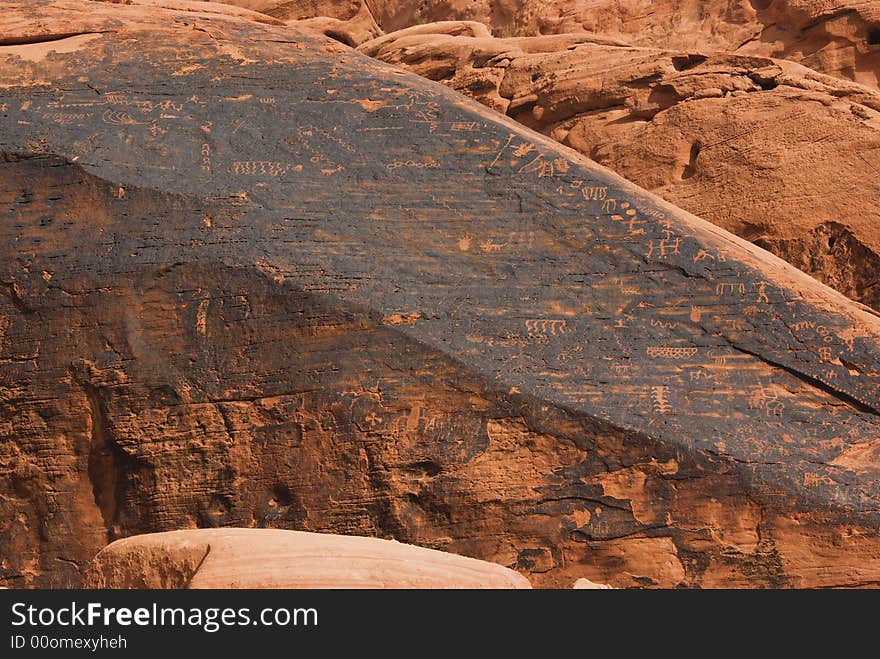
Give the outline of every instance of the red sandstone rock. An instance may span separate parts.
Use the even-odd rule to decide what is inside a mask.
[[[537,586],[568,587],[581,578],[618,587],[870,586],[880,581],[880,319],[759,248],[652,195],[573,151],[440,85],[354,52],[337,41],[214,9],[41,0],[0,3],[0,569],[1,582],[15,587],[80,585],[87,563],[109,541],[149,532],[238,525],[382,537],[486,560],[517,570]],[[870,92],[842,91],[819,78],[819,92],[868,113]],[[717,79],[761,85],[741,74],[727,61]]]
[[[475,20],[488,25],[496,36],[529,36],[587,31],[623,39],[639,46],[708,52],[721,51],[749,55],[790,59],[822,72],[876,87],[880,76],[880,2],[875,0],[632,0],[374,0],[370,4],[373,16],[384,31],[389,32],[417,24],[445,20]]]

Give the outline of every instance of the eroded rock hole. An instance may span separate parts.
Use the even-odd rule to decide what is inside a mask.
[[[118,512],[120,481],[120,473],[124,456],[118,455],[122,452],[113,443],[109,435],[106,419],[98,393],[94,387],[86,386],[85,391],[88,403],[91,422],[91,438],[88,461],[88,476],[91,483],[95,503],[100,511],[107,532],[108,542],[115,539],[115,528]]]
[[[433,477],[439,475],[442,470],[442,466],[435,461],[426,459],[413,462],[408,464],[406,468],[409,473],[420,476]]]
[[[682,179],[688,179],[694,176],[696,172],[696,163],[702,148],[702,144],[699,140],[695,140],[691,147],[689,155],[689,160],[682,173]]]
[[[672,64],[676,71],[684,71],[695,67],[701,64],[707,60],[707,56],[696,54],[689,54],[685,56],[677,56],[672,58]]]
[[[349,47],[355,48],[358,45],[347,35],[342,33],[335,30],[325,30],[324,35]]]

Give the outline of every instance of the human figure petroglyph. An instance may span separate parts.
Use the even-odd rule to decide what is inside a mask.
[[[766,291],[766,282],[760,282],[754,286],[757,288],[757,302],[769,303],[770,301]]]

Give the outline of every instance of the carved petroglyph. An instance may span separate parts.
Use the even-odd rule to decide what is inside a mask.
[[[745,284],[741,283],[718,283],[715,288],[715,294],[719,296],[730,296],[737,295],[741,296],[745,294],[746,290]]]
[[[231,173],[240,175],[253,176],[264,176],[277,177],[286,174],[292,167],[291,163],[268,161],[233,161],[231,168]]]
[[[559,158],[551,160],[547,159],[541,154],[535,156],[532,160],[520,167],[517,171],[520,173],[533,173],[537,175],[537,178],[552,178],[565,173],[568,171],[569,165],[566,160]]]
[[[672,407],[668,400],[669,390],[669,386],[653,386],[650,391],[651,395],[652,408],[655,413],[662,414],[668,414],[672,412]]]
[[[580,188],[581,193],[585,200],[603,201],[607,199],[608,187],[606,186],[584,186]],[[604,204],[603,209],[604,211]]]
[[[648,346],[645,353],[650,357],[657,357],[667,359],[674,359],[679,360],[695,356],[698,352],[698,347],[663,346]]]
[[[670,239],[664,238],[656,241],[654,240],[648,240],[648,249],[646,257],[651,258],[656,253],[660,258],[664,258],[670,255],[676,255],[680,254],[681,238]]]
[[[566,334],[568,326],[566,319],[526,319],[524,322],[529,337],[546,337],[547,335],[556,336]]]
[[[516,136],[514,133],[509,133],[506,141],[502,147],[501,147],[492,161],[488,164],[487,169],[494,167],[503,156],[506,151],[510,146]]]
[[[661,319],[652,318],[650,321],[650,325],[653,327],[660,327],[665,329],[674,330],[678,328],[679,324],[673,321],[665,321]]]
[[[761,282],[756,285],[757,301],[759,303],[769,303],[770,301],[766,291],[766,282]]]
[[[531,153],[537,151],[537,148],[533,144],[529,143],[522,143],[513,151],[513,155],[518,158],[522,158]]]
[[[87,119],[90,115],[86,113],[69,113],[51,112],[45,114],[44,117],[48,120],[61,125],[77,124]]]
[[[748,408],[759,410],[769,416],[781,416],[785,408],[784,402],[780,401],[777,393],[768,391],[765,387],[763,383],[759,381],[758,384],[750,389],[748,399]]]
[[[484,240],[479,245],[480,249],[485,252],[499,252],[503,250],[507,245],[507,243],[496,243],[490,240]]]
[[[689,371],[688,376],[689,381],[695,382],[715,380],[715,376],[707,369],[702,367],[697,368]]]
[[[440,164],[437,160],[430,158],[425,161],[406,160],[404,161],[394,161],[385,165],[386,169],[393,171],[399,168],[405,167],[408,168],[422,169],[439,168]]]
[[[207,173],[211,173],[212,169],[211,152],[211,146],[207,143],[203,143],[201,149],[201,170]]]
[[[823,325],[819,325],[814,329],[816,329],[816,333],[820,335],[825,343],[830,343],[834,341],[835,337],[828,328]]]
[[[102,121],[108,124],[120,126],[135,125],[146,125],[150,123],[146,121],[139,121],[133,118],[131,114],[127,112],[108,109],[102,113]]]
[[[368,424],[371,429],[375,429],[376,426],[380,425],[384,421],[383,417],[379,416],[374,412],[371,412],[364,420],[366,424]]]
[[[711,318],[718,326],[731,331],[741,331],[745,329],[747,325],[746,321],[741,318],[715,315]]]
[[[718,352],[714,350],[710,350],[706,352],[707,356],[713,360],[714,366],[719,367],[724,367],[727,363],[727,359],[728,355]]]
[[[533,174],[537,179],[562,177],[569,172],[570,164],[567,159],[559,157],[548,157],[533,144],[529,142],[521,142],[514,147],[513,142],[515,135],[510,133],[508,138],[487,168],[491,168],[499,162],[509,148],[513,148],[511,155],[516,159],[520,160],[528,158],[527,162],[516,165],[515,172],[522,174]]]

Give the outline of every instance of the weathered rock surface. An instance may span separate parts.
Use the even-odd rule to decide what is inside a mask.
[[[144,532],[224,526],[257,526],[385,537],[514,567],[538,586],[570,587],[579,577],[614,586],[865,586],[880,583],[880,321],[877,316],[754,246],[653,196],[572,151],[437,84],[379,63],[327,39],[222,13],[65,0],[0,3],[0,567],[2,583],[15,587],[78,585],[86,563],[109,541]]]
[[[626,40],[633,45],[710,52],[722,51],[748,55],[790,59],[822,72],[876,87],[880,78],[880,0],[634,0],[417,0],[371,0],[368,4],[377,23],[386,33],[413,25],[445,20],[472,20],[487,24],[496,36],[530,36],[579,32],[593,32]]]
[[[99,553],[89,565],[83,584],[86,588],[188,588],[192,589],[235,588],[257,589],[272,588],[531,588],[528,580],[512,570],[484,561],[382,539],[270,529],[227,528],[177,531],[134,536],[113,542]]]
[[[421,26],[419,35],[401,31],[361,45],[361,51],[443,83],[577,150],[679,206],[769,250],[855,300],[880,310],[880,103],[880,92],[826,76],[786,61],[721,54],[712,55],[616,46],[578,35],[500,39],[448,35],[443,24],[431,35],[430,25]]]

